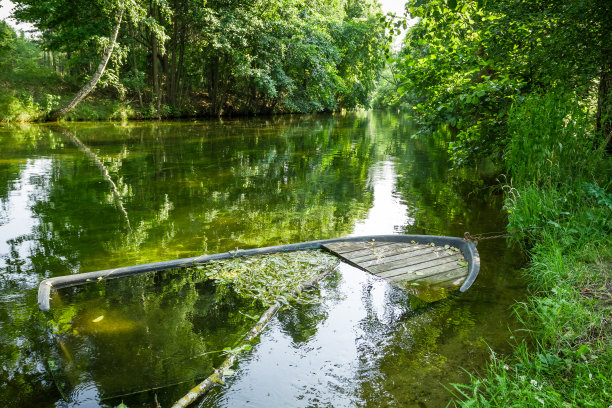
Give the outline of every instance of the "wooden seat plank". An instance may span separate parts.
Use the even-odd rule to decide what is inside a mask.
[[[370,242],[362,241],[355,242],[349,241],[342,241],[340,242],[334,242],[325,244],[324,247],[328,248],[329,250],[341,252],[339,251],[350,251],[356,248],[367,248]]]
[[[459,259],[463,256],[456,254],[449,255],[444,253],[442,254],[435,252],[429,252],[431,253],[426,253],[419,256],[409,257],[389,262],[385,262],[367,267],[368,270],[377,275],[383,272],[390,271],[428,262],[434,267],[437,263],[447,262],[447,258]]]
[[[392,283],[397,282],[413,282],[446,287],[450,288],[465,280],[468,274],[468,268],[459,263],[464,261],[462,254],[448,247],[436,246],[429,244],[420,244],[399,242],[371,241],[344,241],[325,244],[323,247],[345,261],[357,267],[384,279]]]
[[[457,255],[447,256],[447,257],[435,259],[417,263],[379,272],[373,273],[376,275],[384,278],[393,276],[408,272],[417,272],[423,270],[428,270],[444,264],[451,263],[457,266],[459,261],[464,258],[458,254]],[[424,273],[421,275],[425,276]]]
[[[365,267],[387,263],[392,262],[398,260],[405,259],[422,255],[429,253],[438,252],[436,249],[429,246],[426,246],[422,248],[417,248],[413,250],[404,252],[394,255],[390,255],[373,259],[369,258],[363,258],[355,259],[355,263],[356,262]]]
[[[467,271],[467,267],[456,266],[458,268],[450,270],[450,271],[428,276],[417,279],[416,282],[420,282],[428,284],[438,284],[449,281],[454,281],[460,278],[465,278]]]
[[[337,251],[341,256],[349,257],[353,260],[378,254],[384,254],[388,252],[392,252],[402,247],[401,243],[385,242],[387,243],[366,243],[366,245],[360,247],[356,246],[351,249],[347,248],[341,251]]]
[[[408,245],[401,246],[395,245],[397,246],[390,246],[382,248],[379,250],[370,250],[369,252],[355,253],[355,256],[351,256],[352,262],[362,263],[379,259],[396,256],[400,256],[404,254],[409,254],[417,251],[432,252],[436,249],[427,245],[414,245],[406,246]]]
[[[417,278],[436,274],[442,272],[457,268],[459,259],[454,259],[450,257],[442,260],[431,261],[383,272],[375,274],[377,276],[390,279],[400,275],[413,275],[414,279],[409,280],[419,279]]]

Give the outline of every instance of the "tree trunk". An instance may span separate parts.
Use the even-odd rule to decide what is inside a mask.
[[[184,67],[183,63],[185,46],[186,36],[186,25],[183,20],[181,32],[181,37],[179,43],[179,52],[177,72],[174,81],[173,87],[176,95],[175,102],[178,104],[182,99],[182,84],[181,79],[183,75]]]
[[[169,69],[170,69],[169,65],[169,60],[167,51],[163,54],[159,53],[160,63],[162,70],[162,74],[160,78],[160,99],[162,103],[168,105],[168,92],[167,94],[168,87]]]
[[[177,44],[180,27],[178,13],[175,13],[172,28],[172,39],[170,47],[169,53],[171,53],[171,58],[169,70],[166,83],[167,91],[166,89],[168,105],[175,106],[175,102],[176,96],[175,97],[176,90],[174,85],[175,83],[176,70],[177,48]],[[178,1],[176,0],[174,2],[174,10],[178,10]]]
[[[181,80],[184,74],[184,63],[183,63],[188,24],[186,20],[189,12],[189,0],[183,0],[182,3],[183,7],[182,14],[180,34],[179,49],[179,54],[177,72],[175,79],[174,87],[176,95],[176,103],[179,104],[183,99],[183,94],[184,88],[183,83]]]
[[[152,31],[152,72],[153,90],[154,94],[152,99],[153,99],[157,113],[156,116],[159,117],[160,105],[160,100],[159,95],[160,91],[159,86],[159,78],[157,55],[157,49],[158,47],[156,34]],[[154,12],[154,17],[156,14]]]
[[[136,40],[135,42],[136,34],[132,29],[133,28],[128,28],[129,35],[131,39],[132,66],[135,79],[137,77],[138,69],[136,54]],[[139,105],[141,110],[144,108],[141,89],[139,85],[136,90],[139,100]]]
[[[48,121],[57,121],[62,116],[69,112],[84,98],[93,90],[101,77],[112,54],[116,41],[122,20],[125,7],[124,3],[119,10],[117,22],[110,37],[110,43],[101,62],[100,63],[96,71],[92,77],[73,98],[69,103],[49,113],[46,119]]]
[[[596,124],[598,133],[602,134],[603,143],[606,143],[605,149],[608,154],[612,154],[612,71],[612,55],[608,55],[607,61],[602,65],[598,90],[598,98]]]
[[[211,60],[210,75],[209,98],[210,96],[212,107],[212,111],[213,115],[218,115],[219,111],[219,56],[214,56]]]

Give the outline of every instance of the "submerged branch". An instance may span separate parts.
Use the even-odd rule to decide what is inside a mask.
[[[241,351],[248,349],[249,342],[259,335],[267,324],[283,305],[282,301],[277,301],[267,309],[261,316],[258,321],[246,334],[235,349],[229,355],[226,359],[209,377],[193,388],[183,397],[173,404],[172,408],[184,408],[188,406],[205,394],[217,384],[224,386],[223,377],[233,364],[236,358]],[[334,268],[330,267],[317,275],[311,280],[300,285],[298,289],[293,291],[288,295],[294,295],[299,292],[315,285],[322,279],[330,273]]]

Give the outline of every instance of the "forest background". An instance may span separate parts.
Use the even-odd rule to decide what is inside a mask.
[[[112,50],[93,94],[68,115],[67,119],[85,119],[160,118],[320,112],[367,107],[388,47],[380,7],[376,1],[199,1],[187,0],[142,2],[134,0],[81,2],[77,1],[27,1],[15,1],[14,17],[19,21],[33,24],[37,31],[34,38],[16,34],[7,23],[0,23],[0,83],[7,91],[0,98],[0,119],[6,121],[28,121],[42,119],[67,102],[87,80],[96,75],[105,54]]]

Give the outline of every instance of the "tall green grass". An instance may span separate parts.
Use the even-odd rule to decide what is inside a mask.
[[[574,180],[590,177],[601,158],[602,152],[594,151],[597,136],[594,131],[593,120],[587,106],[582,106],[576,97],[562,92],[554,92],[541,96],[536,94],[528,96],[520,103],[512,107],[508,119],[508,130],[510,138],[504,159],[507,170],[514,184],[521,186],[525,185],[554,187],[573,184]]]
[[[612,191],[610,159],[600,148],[590,112],[575,98],[558,92],[544,95],[533,95],[512,108],[508,122],[510,140],[505,159],[510,182],[506,189],[506,207],[509,213],[509,231],[523,231],[516,239],[531,255],[531,264],[524,272],[529,282],[530,298],[516,306],[515,311],[529,335],[526,341],[516,345],[513,355],[502,359],[494,356],[484,376],[473,376],[470,384],[456,385],[456,405],[467,407],[612,407]]]

